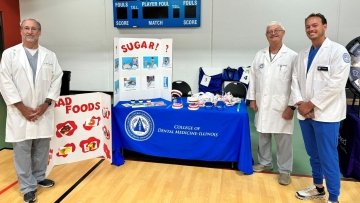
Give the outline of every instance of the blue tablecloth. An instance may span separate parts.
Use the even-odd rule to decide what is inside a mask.
[[[124,107],[122,104],[130,102],[119,102],[113,109],[113,121],[112,125],[113,133],[113,164],[118,165],[123,164],[123,158],[121,154],[121,148],[153,156],[183,159],[209,161],[214,161],[237,162],[238,169],[246,174],[253,174],[252,164],[251,145],[248,114],[245,102],[242,102],[240,106],[229,107],[219,110],[215,107],[210,109],[202,108],[195,111],[187,109],[186,101],[183,109],[172,109],[170,102],[160,99],[152,100],[152,102],[162,101],[167,105],[159,107],[148,107],[138,108]]]

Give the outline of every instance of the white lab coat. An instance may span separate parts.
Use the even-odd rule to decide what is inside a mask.
[[[48,108],[47,110],[36,122],[29,122],[13,104],[22,101],[25,106],[35,108],[41,104],[43,104],[46,98],[57,100],[60,93],[61,82],[63,73],[55,54],[46,48],[39,46],[38,51],[38,59],[35,83],[33,81],[33,73],[29,63],[24,49],[21,43],[8,49],[3,52],[0,68],[0,90],[7,106],[6,133],[6,142],[17,142],[30,139],[45,138],[49,138],[54,135],[54,112],[53,105]]]
[[[275,57],[271,63],[270,59],[268,47],[261,50],[257,53],[253,61],[250,71],[250,81],[247,96],[247,100],[256,100],[258,110],[255,115],[255,126],[258,132],[265,133],[276,133],[293,134],[293,120],[286,120],[282,118],[282,114],[289,104],[293,103],[289,101],[291,86],[291,78],[293,66],[297,55],[294,51],[290,49],[283,44],[277,55]]]
[[[350,56],[345,47],[327,38],[322,45],[315,56],[307,74],[307,70],[308,55],[310,50],[310,47],[299,53],[293,73],[292,80],[292,100],[296,103],[300,101],[311,101],[316,106],[314,110],[314,116],[313,120],[325,122],[337,122],[343,120],[346,116],[346,101],[345,86],[348,79],[350,68]],[[301,120],[306,119],[298,113],[297,117]]]

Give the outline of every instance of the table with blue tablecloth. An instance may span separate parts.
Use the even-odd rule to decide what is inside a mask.
[[[186,100],[183,98],[184,107],[180,109],[173,109],[171,102],[161,99],[152,99],[151,103],[156,104],[163,102],[164,106],[155,106],[135,108],[128,106],[130,102],[120,102],[113,108],[112,113],[113,121],[112,125],[113,133],[113,164],[118,165],[122,164],[123,158],[121,152],[124,149],[152,156],[190,160],[213,161],[237,162],[237,168],[245,174],[253,174],[249,120],[245,102],[232,106],[227,106],[223,108],[211,107],[202,107],[197,110],[188,110]]]

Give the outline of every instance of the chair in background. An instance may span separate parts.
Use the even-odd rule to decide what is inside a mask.
[[[61,97],[63,95],[70,95],[70,85],[71,75],[71,71],[63,71],[62,81],[60,93]]]
[[[230,82],[225,85],[224,86],[224,93],[228,93],[229,92],[235,97],[242,98],[246,98],[247,90],[246,86],[243,83],[239,82]]]
[[[192,91],[190,86],[187,82],[180,80],[176,80],[178,81],[173,81],[172,84],[172,88],[173,90],[177,90],[181,92],[182,93],[182,97],[188,97],[192,95]]]

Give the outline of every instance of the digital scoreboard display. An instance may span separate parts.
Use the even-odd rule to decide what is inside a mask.
[[[114,27],[121,28],[145,28],[168,27],[200,27],[200,10],[201,0],[130,0],[126,1],[118,0],[114,0],[114,6],[113,4],[114,12]]]

